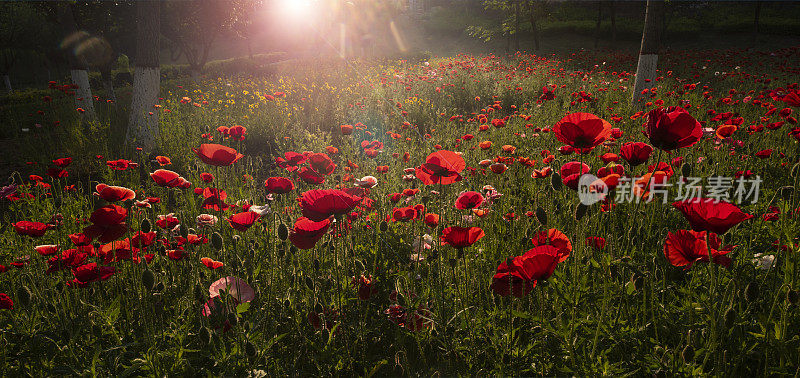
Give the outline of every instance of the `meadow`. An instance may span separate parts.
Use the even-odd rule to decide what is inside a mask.
[[[0,371],[9,376],[251,375],[715,375],[798,375],[800,364],[798,267],[799,160],[800,52],[797,47],[771,51],[743,50],[670,51],[662,57],[656,88],[631,104],[635,55],[622,52],[586,51],[546,55],[463,55],[405,60],[301,61],[263,72],[166,81],[153,116],[160,118],[159,150],[149,154],[123,146],[128,88],[119,89],[115,103],[98,91],[96,121],[75,108],[73,88],[60,82],[4,100],[4,164],[11,176],[0,190]],[[596,176],[589,189],[610,189],[593,204],[583,204],[581,177],[588,172]],[[700,186],[701,202],[685,199],[690,182]]]

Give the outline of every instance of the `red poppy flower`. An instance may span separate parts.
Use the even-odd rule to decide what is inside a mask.
[[[298,176],[303,182],[314,185],[318,185],[323,183],[325,179],[325,176],[314,170],[308,167],[302,167],[298,173]]]
[[[283,177],[269,177],[265,182],[265,186],[268,192],[275,194],[283,194],[288,193],[294,190],[294,185],[292,181],[287,178]]]
[[[353,131],[354,127],[351,125],[341,125],[340,128],[342,135],[351,135]]]
[[[445,243],[459,249],[471,246],[473,244],[485,235],[484,231],[478,227],[460,227],[454,226],[452,227],[448,227],[443,230],[440,239]]]
[[[323,190],[311,190],[303,193],[300,202],[302,210],[302,214],[306,217],[314,221],[322,221],[333,215],[343,215],[350,212],[361,202],[362,197],[354,196],[343,191],[334,189],[325,189]]]
[[[60,168],[65,168],[70,165],[73,160],[72,158],[68,157],[64,158],[60,158],[52,161],[53,164]]]
[[[59,250],[59,246],[57,245],[38,245],[40,246],[35,246],[34,248],[39,255],[43,256],[50,256],[56,254]]]
[[[392,214],[392,219],[395,221],[407,221],[411,220],[416,219],[417,215],[417,211],[414,207],[408,206],[410,207],[394,208]]]
[[[193,152],[206,164],[217,166],[228,166],[234,163],[243,157],[243,155],[232,148],[217,144],[201,144],[198,149],[192,149]]]
[[[709,231],[719,234],[723,234],[736,225],[754,216],[743,212],[736,206],[725,201],[716,202],[715,200],[707,198],[702,198],[698,200],[689,200],[672,203],[674,207],[681,211],[692,227],[696,231]]]
[[[78,233],[74,234],[71,234],[68,236],[73,244],[78,247],[83,246],[89,245],[92,241],[92,238],[91,238],[86,235],[82,233]]]
[[[69,176],[69,172],[67,170],[57,167],[51,167],[47,169],[47,175],[53,178],[64,178]]]
[[[433,213],[426,213],[424,217],[424,221],[428,227],[433,228],[437,227],[439,223],[440,219],[440,215]]]
[[[599,251],[605,248],[606,244],[606,240],[604,238],[600,237],[587,237],[586,239],[587,245]]]
[[[234,214],[227,219],[231,227],[238,231],[244,232],[248,230],[260,217],[257,213],[249,211],[245,211],[240,213]]]
[[[327,232],[330,226],[331,220],[327,218],[321,221],[317,222],[305,217],[301,217],[296,220],[293,229],[290,234],[289,238],[293,245],[300,249],[306,250],[314,248],[316,244]]]
[[[71,286],[86,287],[93,282],[109,279],[116,271],[115,267],[105,266],[98,266],[97,263],[89,263],[72,269],[74,279],[67,284]]]
[[[200,258],[203,265],[212,270],[214,270],[223,267],[224,265],[222,262],[213,260],[213,259],[206,257]]]
[[[14,306],[14,302],[13,301],[8,295],[4,293],[0,293],[0,309],[11,310],[13,310]]]
[[[560,169],[560,173],[563,184],[571,189],[576,190],[578,189],[580,177],[590,171],[590,168],[587,164],[576,161],[572,161],[564,164]]]
[[[150,174],[150,176],[158,186],[167,187],[174,187],[179,181],[180,176],[178,173],[168,170],[163,169],[159,169]]]
[[[356,287],[359,300],[365,301],[369,300],[372,295],[376,292],[376,290],[373,284],[372,277],[371,275],[367,277],[362,275],[358,278],[352,276],[352,283],[354,287]]]
[[[89,256],[88,253],[77,249],[69,249],[64,251],[59,255],[48,259],[47,263],[48,267],[45,272],[47,274],[51,274],[58,271],[66,269],[73,269],[85,264]]]
[[[161,166],[169,165],[171,164],[171,160],[169,157],[163,156],[156,156],[156,160],[159,164]]]
[[[540,231],[532,240],[533,245],[537,246],[542,245],[552,245],[559,251],[559,262],[563,262],[569,257],[572,250],[571,242],[565,234],[556,229],[550,229],[546,231]]]
[[[134,199],[136,195],[134,191],[130,189],[118,186],[110,186],[101,183],[96,186],[95,190],[96,190],[95,194],[99,196],[104,200],[108,202],[126,201]]]
[[[649,138],[652,145],[663,150],[668,151],[691,146],[698,142],[702,136],[702,127],[699,122],[690,115],[684,108],[678,107],[670,107],[668,108],[657,108],[650,111],[647,116],[647,122],[645,125],[645,133]]]
[[[726,246],[720,250],[720,241],[717,235],[711,233],[706,242],[706,231],[699,232],[688,230],[680,230],[674,233],[669,232],[664,246],[664,252],[665,256],[670,262],[674,266],[690,268],[695,262],[709,262],[709,246],[713,262],[722,265],[729,268],[732,260],[726,256],[733,248],[733,246]]]
[[[81,232],[91,239],[97,238],[101,243],[108,243],[119,238],[126,233],[128,229],[124,221],[127,216],[127,210],[117,205],[108,205],[97,209],[92,213],[89,219],[93,224],[83,229]]]
[[[322,175],[329,175],[335,170],[336,166],[328,155],[323,153],[314,153],[308,156],[307,160],[311,169]]]
[[[24,221],[20,221],[13,224],[15,230],[17,234],[29,236],[34,237],[42,237],[49,228],[47,224],[39,222]]]
[[[466,168],[466,164],[463,158],[458,154],[454,152],[445,150],[434,152],[427,156],[425,163],[416,168],[416,177],[420,179],[424,185],[431,185],[436,183],[441,184],[451,184],[462,180],[460,173]]]
[[[770,157],[773,151],[772,149],[764,149],[766,150],[762,150],[756,153],[755,156],[761,159],[765,159]]]
[[[204,199],[201,206],[205,209],[211,209],[217,211],[225,211],[231,206],[224,201],[227,199],[227,193],[223,190],[216,188],[210,187],[203,189],[202,194]]]
[[[653,147],[647,144],[640,142],[631,142],[623,145],[620,150],[621,156],[626,161],[632,166],[637,166],[646,162],[649,158],[653,150]]]
[[[153,244],[157,235],[155,231],[150,231],[152,232],[145,233],[141,231],[137,231],[131,239],[131,246],[138,248],[144,248],[149,246]]]
[[[212,174],[205,172],[204,172],[200,174],[200,176],[201,180],[205,183],[209,183],[213,181],[214,180],[214,176]]]
[[[573,113],[564,117],[552,127],[552,130],[558,140],[583,152],[587,152],[606,140],[610,136],[611,126],[608,122],[590,113]]]
[[[559,262],[559,255],[556,247],[546,246],[538,246],[530,250],[523,255],[510,258],[499,265],[490,285],[490,289],[500,296],[507,296],[511,295],[520,298],[530,293],[539,280],[545,280],[551,276]]]
[[[455,207],[458,209],[467,210],[477,208],[483,204],[484,198],[482,194],[478,192],[472,191],[467,191],[460,194],[455,203]]]

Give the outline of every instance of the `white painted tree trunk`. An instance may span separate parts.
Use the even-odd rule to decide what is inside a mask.
[[[8,93],[11,93],[13,90],[10,79],[10,77],[8,74],[4,74],[6,75],[3,75],[3,79],[6,89]]]
[[[93,99],[87,70],[74,69],[70,71],[72,80],[73,83],[78,87],[75,92],[76,100],[76,107],[81,108],[85,111],[83,114],[85,119],[94,120],[96,119],[96,115],[93,103]]]
[[[642,97],[642,91],[652,89],[656,84],[657,65],[658,59],[658,54],[641,54],[639,57],[635,80],[634,95],[633,97],[635,102]]]
[[[134,76],[133,92],[129,117],[129,126],[126,138],[126,144],[130,146],[140,147],[145,151],[150,152],[157,144],[159,133],[159,110],[154,106],[157,104],[160,84],[160,68],[152,67],[135,67]]]

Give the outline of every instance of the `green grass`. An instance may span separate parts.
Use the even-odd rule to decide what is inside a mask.
[[[475,56],[436,58],[426,62],[302,61],[276,67],[272,73],[210,77],[196,83],[181,77],[163,82],[159,154],[172,158],[171,168],[202,189],[201,172],[216,176],[210,185],[227,191],[228,203],[240,206],[222,213],[202,208],[193,191],[158,187],[146,174],[160,167],[145,155],[123,156],[121,146],[128,93],[122,89],[118,106],[99,105],[100,123],[83,124],[69,97],[52,91],[53,101],[40,116],[38,94],[6,118],[15,127],[40,121],[45,127],[25,133],[14,130],[16,181],[36,199],[0,203],[0,263],[10,268],[0,275],[0,290],[15,300],[14,310],[0,310],[0,370],[9,375],[430,375],[744,375],[795,375],[800,367],[798,306],[786,299],[798,290],[797,218],[790,215],[800,204],[796,174],[790,174],[800,155],[788,128],[749,135],[747,125],[778,121],[777,113],[762,121],[766,109],[741,100],[758,95],[766,86],[755,77],[772,77],[767,89],[798,81],[798,76],[777,71],[778,65],[798,67],[797,54],[769,55],[735,51],[676,51],[662,58],[658,98],[671,106],[689,100],[692,115],[710,127],[719,125],[706,111],[735,112],[746,120],[732,138],[743,143],[733,150],[710,139],[670,154],[654,152],[648,164],[682,155],[696,176],[729,175],[747,168],[764,178],[759,202],[741,206],[754,217],[723,236],[726,244],[736,244],[732,268],[699,263],[687,270],[672,266],[662,252],[667,233],[690,228],[686,220],[667,203],[621,204],[605,212],[596,204],[576,220],[578,198],[574,190],[553,188],[550,178],[531,179],[531,169],[515,161],[503,175],[480,171],[479,161],[500,156],[529,157],[556,169],[568,161],[583,160],[596,172],[603,164],[597,157],[629,141],[648,141],[640,132],[643,119],[630,116],[653,105],[629,106],[633,77],[617,74],[634,70],[635,56],[622,52],[577,52],[573,54],[511,57]],[[127,221],[133,232],[154,225],[158,215],[173,213],[182,222],[180,233],[201,233],[194,219],[201,213],[218,215],[220,222],[205,233],[218,233],[222,242],[185,247],[189,254],[179,262],[168,258],[158,243],[139,254],[154,253],[152,263],[110,262],[118,271],[110,279],[78,289],[65,285],[74,275],[68,270],[45,275],[46,259],[32,248],[42,244],[72,245],[66,235],[81,231],[93,209],[106,204],[92,193],[97,183],[123,186],[163,200],[146,211],[132,208]],[[295,179],[298,189],[271,202],[272,212],[247,231],[234,231],[225,220],[245,202],[267,204],[264,179],[294,175],[272,163],[286,151],[324,152],[329,145],[337,148],[335,171],[319,188],[351,187],[352,179],[374,174],[380,183],[368,195],[376,204],[345,228],[345,219],[312,250],[299,250],[277,236],[282,222],[290,228],[301,213],[295,197],[315,187]],[[532,249],[531,237],[552,227],[565,233],[572,242],[571,256],[524,298],[498,297],[488,288],[499,262]],[[552,126],[568,112],[592,112],[625,131],[621,140],[582,156],[557,154],[560,144],[552,134],[535,130]],[[475,172],[456,184],[427,186],[402,180],[404,168],[420,166],[437,146],[459,152]],[[218,330],[219,320],[200,315],[211,283],[225,276],[239,276],[255,289],[255,299],[226,317],[233,327]],[[412,240],[426,233],[437,239],[445,226],[480,226],[487,235],[462,253],[442,244],[423,252],[424,262],[411,262]],[[502,194],[484,218],[464,219],[469,212],[452,207],[459,192],[490,184]],[[204,143],[203,132],[245,154],[234,166],[217,168],[202,163],[190,150]],[[393,323],[385,313],[393,305],[430,308],[431,327],[415,332]],[[431,229],[421,221],[383,222],[395,207],[419,205],[441,216],[440,226]],[[64,225],[37,239],[19,236],[10,224],[22,220],[46,222],[56,213],[64,215]],[[44,174],[52,159],[73,156],[69,178],[51,179]],[[372,275],[376,292],[367,302],[359,300],[350,278]],[[487,114],[489,120],[522,113],[532,118],[510,117],[506,127],[481,131],[472,113]],[[216,127],[238,125],[248,128],[245,141],[223,140]],[[776,265],[771,270],[757,270],[751,261],[756,253],[776,255]],[[111,171],[104,162],[124,157],[140,163],[135,170]],[[414,187],[421,191],[407,203],[392,204],[386,195]],[[377,140],[385,145],[374,159],[364,155],[360,142]],[[554,101],[535,102],[545,84],[558,84]],[[330,329],[314,329],[307,317],[313,312],[332,322]],[[585,241],[589,236],[603,236],[609,245],[595,252]],[[573,92],[588,91],[598,100],[572,105]],[[44,176],[50,190],[28,186],[30,173]],[[224,262],[223,269],[211,271],[200,263],[201,256]],[[340,124],[365,124],[350,137],[339,133]],[[774,223],[760,220],[772,205],[783,213]],[[751,158],[766,147],[776,150],[769,160]],[[28,254],[31,260],[20,269],[8,265]],[[719,102],[734,88],[736,105]],[[554,161],[543,163],[542,150],[555,152]],[[684,83],[700,83],[696,90],[682,93]],[[540,208],[547,220],[525,215]],[[742,72],[754,76],[725,76],[715,72]],[[176,241],[167,231],[158,229],[159,238]],[[145,285],[146,270],[154,274],[153,286]],[[476,148],[481,141],[493,141],[490,150]],[[513,155],[501,151],[503,145],[517,146]],[[708,85],[712,100],[704,99],[702,85]],[[625,166],[638,176],[645,168]],[[61,190],[68,184],[78,185],[75,192]],[[281,90],[287,97],[264,98]],[[788,246],[784,251],[772,245],[775,240]],[[389,166],[388,173],[378,173],[377,166]],[[475,139],[456,141],[469,132]],[[498,100],[499,110],[485,111]],[[466,122],[449,121],[460,114]],[[346,171],[349,160],[359,165]]]

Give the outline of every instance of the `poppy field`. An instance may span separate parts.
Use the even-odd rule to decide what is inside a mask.
[[[654,87],[632,104],[635,54],[579,51],[559,55],[457,56],[424,61],[299,63],[271,76],[237,76],[162,83],[161,98],[150,116],[160,118],[159,144],[154,153],[121,146],[117,119],[124,118],[125,107],[97,95],[94,121],[74,105],[71,85],[58,82],[5,118],[18,151],[11,176],[0,191],[0,371],[12,376],[89,375],[452,375],[796,375],[800,366],[800,239],[800,124],[800,51],[791,47],[783,50],[671,51],[662,57]]]

